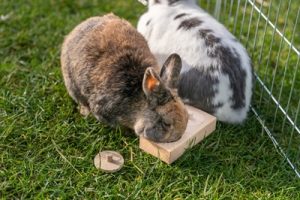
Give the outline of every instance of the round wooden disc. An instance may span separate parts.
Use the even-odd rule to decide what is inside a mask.
[[[121,169],[124,163],[124,159],[123,159],[122,155],[117,152],[113,151],[102,151],[95,156],[94,160],[94,164],[96,168],[106,172],[115,172]]]

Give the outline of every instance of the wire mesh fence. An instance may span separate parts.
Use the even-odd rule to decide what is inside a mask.
[[[264,130],[273,142],[275,147],[283,157],[283,161],[287,161],[300,179],[300,176],[300,92],[300,71],[299,67],[300,53],[300,5],[298,1],[288,0],[199,0],[201,7],[205,9],[212,14],[228,28],[246,47],[251,57],[255,71],[256,81],[251,109]]]

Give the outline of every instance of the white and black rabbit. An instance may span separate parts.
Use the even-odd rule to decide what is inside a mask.
[[[188,119],[188,115],[183,103],[177,94],[176,86],[177,87],[181,66],[181,61],[179,56],[175,54],[170,55],[162,67],[161,71],[144,38],[130,23],[112,14],[99,17],[92,17],[81,23],[72,30],[65,39],[62,46],[61,61],[62,73],[66,87],[71,97],[79,104],[81,113],[86,115],[90,112],[100,121],[112,125],[120,124],[133,130],[138,135],[142,135],[151,140],[159,142],[170,142],[178,140],[184,132],[186,128]]]
[[[155,56],[160,64],[172,53],[176,53],[180,55],[182,59],[182,67],[178,90],[179,96],[183,99],[185,103],[192,105],[208,112],[216,116],[221,121],[232,123],[240,123],[246,119],[250,104],[252,94],[253,76],[253,72],[250,59],[245,49],[226,28],[206,12],[200,8],[195,0],[148,0],[148,11],[140,17],[138,24],[138,31],[145,37],[152,52]]]

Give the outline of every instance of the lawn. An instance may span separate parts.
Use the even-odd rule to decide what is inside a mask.
[[[112,129],[98,122],[92,117],[85,119],[81,117],[74,103],[66,92],[60,70],[60,49],[64,36],[77,24],[88,17],[112,12],[128,20],[135,25],[140,15],[145,11],[145,7],[135,0],[80,0],[76,1],[66,0],[58,1],[50,0],[46,1],[42,0],[20,1],[0,0],[0,61],[0,198],[7,199],[57,198],[66,199],[74,198],[83,199],[202,199],[300,199],[300,181],[276,150],[254,115],[250,112],[249,119],[242,125],[237,126],[218,123],[216,131],[200,144],[191,149],[172,165],[168,166],[157,159],[141,151],[138,147],[138,139],[133,136],[125,136],[119,128]],[[112,175],[97,170],[93,165],[93,159],[99,150],[117,150],[124,156],[125,164],[122,170]]]

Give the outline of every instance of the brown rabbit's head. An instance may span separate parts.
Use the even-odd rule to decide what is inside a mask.
[[[147,105],[144,112],[136,123],[134,128],[136,133],[156,142],[172,142],[180,139],[186,128],[188,119],[188,115],[182,102],[177,93],[177,88],[181,67],[181,58],[176,54],[171,54],[164,64],[159,75],[151,68],[147,68],[144,75],[143,84],[143,90],[146,96]]]

